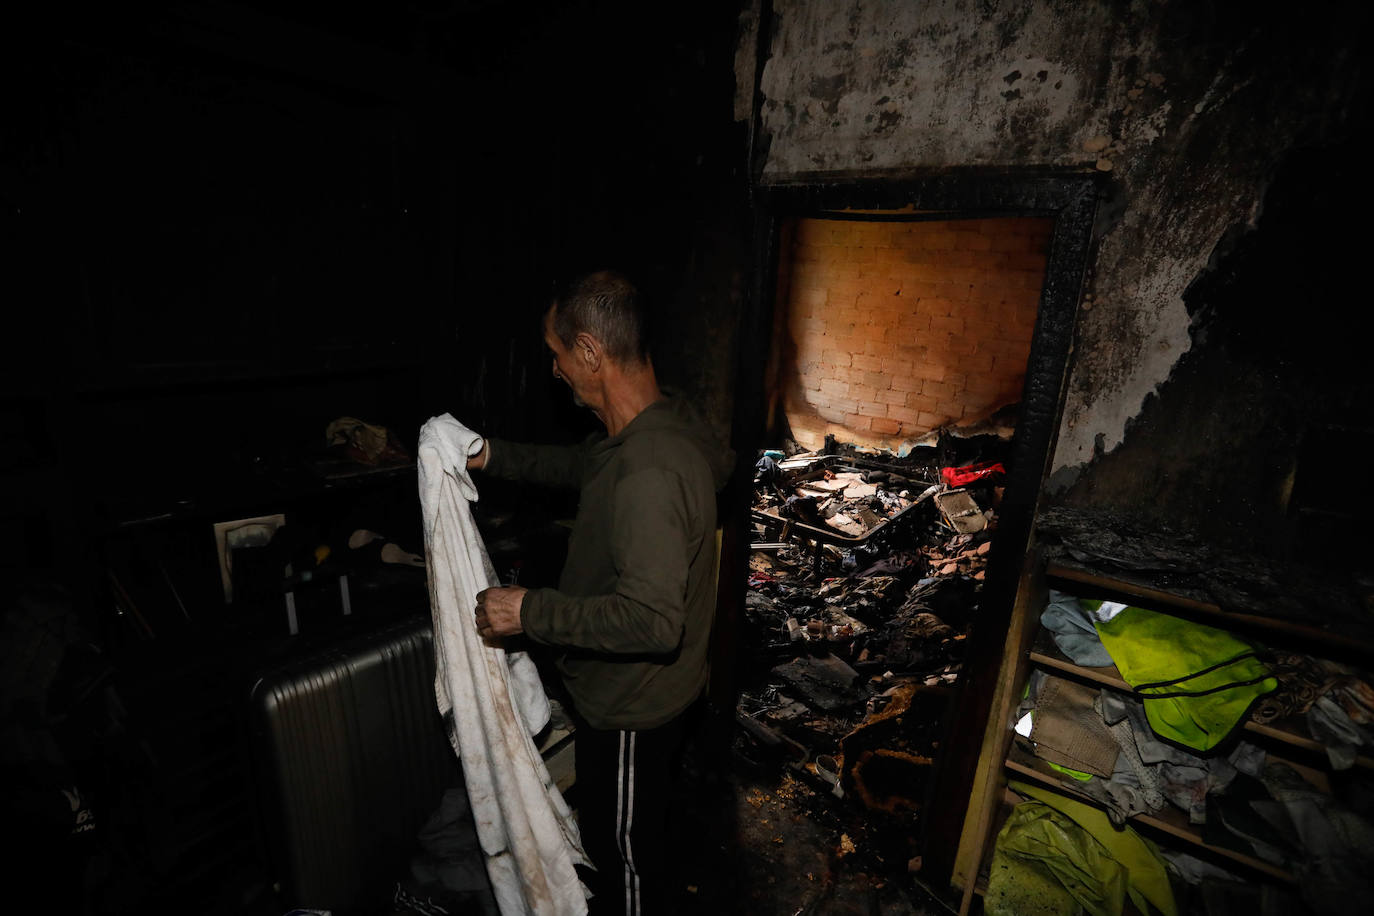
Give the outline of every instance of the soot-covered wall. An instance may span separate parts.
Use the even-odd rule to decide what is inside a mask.
[[[947,169],[1078,170],[1100,173],[1103,183],[1050,488],[1061,499],[1151,508],[1246,536],[1280,525],[1304,414],[1315,409],[1312,392],[1340,390],[1330,367],[1320,365],[1317,328],[1335,321],[1336,281],[1356,278],[1358,270],[1319,250],[1343,215],[1367,212],[1367,193],[1351,170],[1355,136],[1368,101],[1368,68],[1357,44],[1368,17],[1354,5],[1319,2],[1299,9],[1265,5],[1146,0],[1131,2],[941,2],[770,0],[746,11],[744,48],[763,30],[761,55],[739,55],[737,115],[757,116],[757,167],[765,185]],[[1325,338],[1344,357],[1347,343]]]

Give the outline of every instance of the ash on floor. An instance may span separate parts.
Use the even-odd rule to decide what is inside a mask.
[[[751,743],[740,735],[723,766],[706,766],[691,747],[675,799],[673,831],[678,838],[677,854],[680,871],[679,914],[749,914],[753,916],[799,916],[803,914],[898,916],[951,913],[957,911],[957,900],[937,896],[910,871],[909,842],[900,818],[885,824],[851,801],[835,797],[824,777],[803,766],[797,769],[750,757]]]

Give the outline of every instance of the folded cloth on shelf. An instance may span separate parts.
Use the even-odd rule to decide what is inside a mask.
[[[1241,741],[1225,756],[1201,757],[1159,739],[1148,721],[1144,707],[1138,700],[1104,689],[1099,699],[1099,707],[1105,721],[1116,736],[1133,744],[1132,750],[1123,749],[1113,781],[1131,780],[1122,771],[1122,760],[1138,759],[1149,777],[1140,779],[1188,814],[1192,824],[1206,823],[1205,797],[1209,792],[1224,791],[1238,771],[1258,778],[1265,761],[1265,751],[1250,742]]]
[[[1194,885],[1200,884],[1204,879],[1214,879],[1228,881],[1241,881],[1237,875],[1220,867],[1213,863],[1196,857],[1182,850],[1162,848],[1159,851],[1161,856],[1166,862],[1170,871],[1187,884]]]
[[[492,888],[503,916],[534,913],[538,916],[579,916],[587,912],[586,893],[574,866],[586,863],[576,822],[530,736],[549,720],[550,708],[533,662],[525,652],[508,653],[499,645],[486,643],[477,633],[474,616],[477,592],[499,583],[470,510],[478,495],[465,461],[481,449],[481,438],[447,414],[427,421],[420,433],[418,470],[436,654],[436,698],[440,714],[451,717],[450,739],[459,757]]]
[[[1362,748],[1374,746],[1374,730],[1355,722],[1334,694],[1320,698],[1307,709],[1305,716],[1308,729],[1313,738],[1325,745],[1328,757],[1334,769],[1343,770],[1353,767]]]
[[[1080,604],[1092,615],[1097,632],[1122,676],[1142,699],[1150,726],[1159,736],[1200,751],[1209,750],[1224,740],[1243,719],[1256,699],[1276,689],[1277,683],[1249,644],[1222,630],[1142,608],[1080,598]]]
[[[1086,782],[1064,782],[1066,786],[1074,789],[1102,805],[1108,817],[1114,824],[1124,825],[1130,817],[1143,813],[1154,814],[1162,808],[1163,796],[1135,779],[1135,773],[1118,773],[1108,780],[1093,778]]]
[[[1113,738],[1118,744],[1120,749],[1113,774],[1106,780],[1093,780],[1081,786],[1081,790],[1103,805],[1113,823],[1121,827],[1130,816],[1139,813],[1155,813],[1164,807],[1166,799],[1161,789],[1162,782],[1158,766],[1148,765],[1142,760],[1137,747],[1131,722],[1123,718],[1107,724]],[[1104,689],[1095,702],[1095,708],[1101,715],[1105,700],[1112,696]]]
[[[1048,603],[1041,615],[1041,624],[1050,632],[1057,647],[1075,664],[1088,667],[1110,667],[1115,663],[1103,645],[1092,618],[1074,595],[1050,589]]]
[[[1036,755],[1058,765],[1108,778],[1116,766],[1118,746],[1094,705],[1097,691],[1062,678],[1047,676],[1038,688],[1030,738],[1034,742]]]

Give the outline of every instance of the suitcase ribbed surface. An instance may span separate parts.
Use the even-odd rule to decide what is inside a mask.
[[[265,825],[286,903],[332,909],[337,913],[364,910],[385,904],[416,849],[416,833],[438,804],[445,788],[461,784],[461,770],[446,738],[433,694],[434,666],[430,621],[418,618],[321,651],[266,675],[254,688],[260,758],[265,768],[263,785],[270,788]]]

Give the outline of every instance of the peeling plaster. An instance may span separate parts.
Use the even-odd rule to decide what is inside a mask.
[[[1094,390],[1084,390],[1081,377],[1071,377],[1072,395],[1066,404],[1055,455],[1055,468],[1086,463],[1098,453],[1114,450],[1124,438],[1127,424],[1138,412],[1146,397],[1155,391],[1190,346],[1190,319],[1181,293],[1209,259],[1205,256],[1179,262],[1160,262],[1137,282],[1119,290],[1097,288],[1093,307],[1080,323],[1080,347],[1093,353],[1097,370],[1093,378]],[[1103,244],[1102,259],[1109,264],[1134,253],[1120,250],[1125,243],[1119,233]]]
[[[759,0],[751,0],[741,12],[739,17],[738,34],[734,64],[735,78],[733,113],[736,121],[750,121],[753,115],[754,93],[759,22]]]

